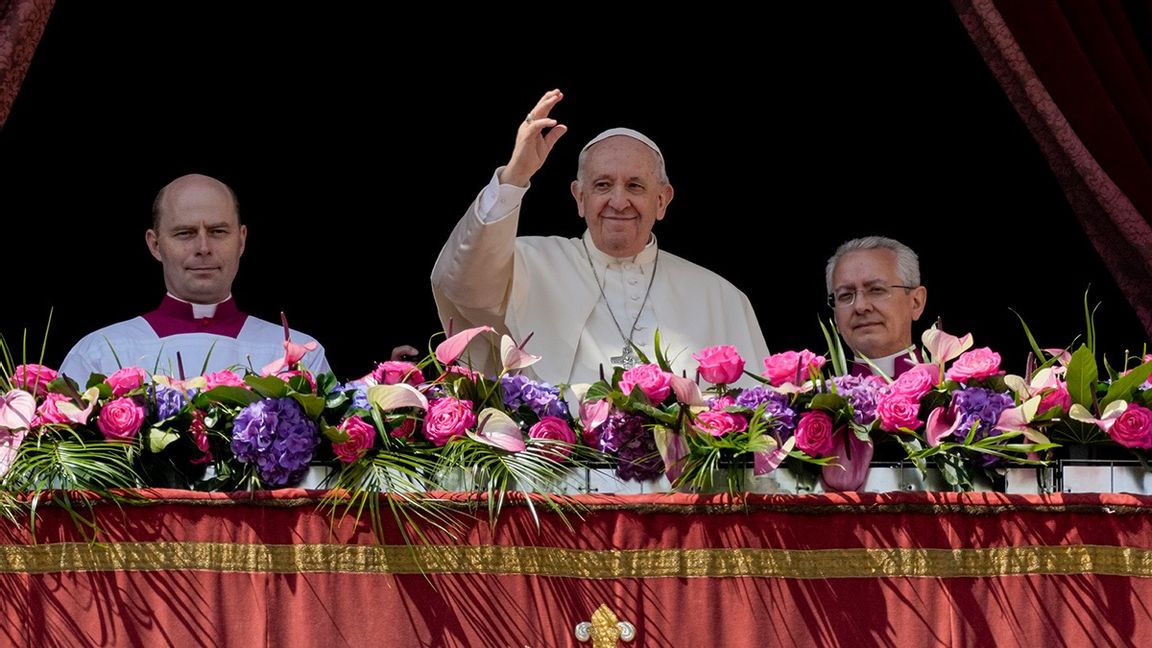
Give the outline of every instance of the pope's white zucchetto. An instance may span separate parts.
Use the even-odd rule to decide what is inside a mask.
[[[643,143],[654,151],[663,160],[662,153],[657,145],[649,138],[643,134],[635,130],[627,128],[618,127],[606,130],[597,135],[593,138],[581,149],[581,154],[595,144],[610,137],[619,136],[623,136],[631,138]]]

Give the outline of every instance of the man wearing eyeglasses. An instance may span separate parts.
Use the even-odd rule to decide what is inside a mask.
[[[889,377],[898,376],[917,362],[912,334],[912,323],[920,318],[926,303],[927,289],[921,285],[918,257],[912,249],[896,240],[879,236],[868,236],[847,241],[839,246],[827,263],[826,278],[829,305],[833,308],[836,326],[855,356],[851,374],[863,376],[873,371],[872,364]]]

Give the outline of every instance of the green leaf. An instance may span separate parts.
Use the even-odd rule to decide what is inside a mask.
[[[232,386],[218,386],[208,391],[200,394],[194,399],[201,407],[205,406],[210,402],[216,402],[226,405],[245,406],[262,399],[260,395],[248,389]]]
[[[267,398],[281,398],[287,396],[289,392],[289,386],[286,382],[279,378],[274,376],[265,376],[247,375],[244,380],[254,391]]]
[[[1094,392],[1095,384],[1098,378],[1098,372],[1094,354],[1086,345],[1081,345],[1073,354],[1067,367],[1066,378],[1067,388],[1073,402],[1092,410],[1094,405]]]
[[[149,446],[152,453],[160,453],[169,445],[179,439],[179,435],[173,431],[156,428],[151,428],[148,433]]]
[[[300,393],[293,393],[292,396],[302,407],[308,417],[314,420],[319,418],[324,409],[325,403],[325,398],[316,395]]]

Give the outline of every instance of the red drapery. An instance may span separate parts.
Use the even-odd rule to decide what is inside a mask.
[[[0,525],[0,600],[4,600],[0,642],[13,645],[402,646],[577,646],[574,627],[601,608],[637,627],[633,646],[885,645],[900,646],[1125,644],[1152,631],[1152,498],[1114,494],[1030,496],[989,493],[916,493],[754,496],[738,504],[723,495],[576,496],[566,521],[554,513],[542,513],[538,531],[526,506],[513,504],[493,529],[481,510],[456,540],[431,532],[427,543],[406,549],[392,524],[386,525],[385,543],[376,542],[364,521],[330,518],[305,491],[290,490],[256,496],[156,491],[138,505],[97,507],[102,541],[87,544],[61,509],[45,508],[35,543],[20,526]]]
[[[17,95],[44,29],[55,0],[0,0],[0,128],[4,125]]]
[[[1147,0],[1037,0],[1025,2],[1010,0],[952,0],[961,19],[986,62],[1043,151],[1082,226],[1150,335],[1152,326],[1152,242],[1152,68],[1149,63],[1152,9]],[[1037,233],[1037,242],[1044,243],[1043,227]]]

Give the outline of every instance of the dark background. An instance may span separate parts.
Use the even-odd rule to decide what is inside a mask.
[[[17,351],[27,330],[30,358],[37,355],[51,308],[45,363],[55,366],[82,333],[154,308],[164,291],[161,271],[144,246],[152,198],[170,179],[190,171],[211,174],[234,186],[250,236],[234,292],[242,309],[274,322],[284,309],[293,327],[313,334],[326,346],[333,368],[343,379],[361,375],[399,343],[421,346],[440,329],[427,280],[441,243],[472,198],[510,153],[518,122],[544,91],[558,86],[567,96],[552,115],[571,127],[526,197],[521,233],[577,236],[584,230],[567,190],[581,145],[604,128],[625,125],[648,133],[663,149],[677,196],[656,232],[664,248],[717,270],[750,295],[772,351],[825,348],[817,319],[831,316],[824,304],[823,263],[842,240],[875,232],[899,238],[920,252],[929,298],[923,325],[940,316],[945,329],[1002,352],[1006,369],[1021,372],[1028,348],[1017,310],[1045,346],[1065,346],[1084,330],[1083,296],[1097,304],[1101,347],[1116,364],[1126,348],[1139,353],[1146,336],[1082,231],[1031,138],[983,63],[947,1],[776,7],[762,20],[740,15],[628,16],[521,15],[532,22],[514,25],[488,8],[474,17],[418,7],[407,21],[380,19],[379,8],[290,13],[280,4],[151,3],[131,10],[65,0],[58,3],[0,140],[0,192],[8,265],[0,330]]]

